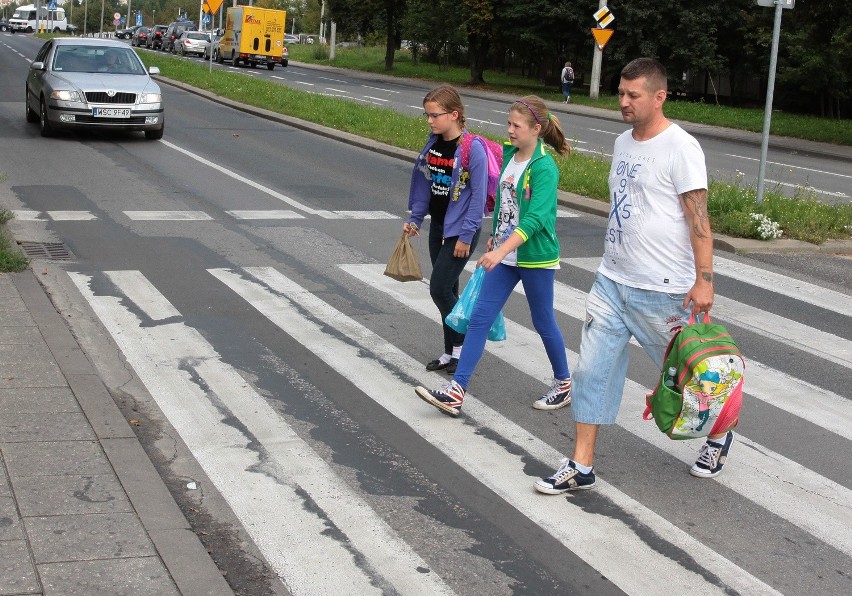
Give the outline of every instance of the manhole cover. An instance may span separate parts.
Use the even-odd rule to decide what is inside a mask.
[[[23,251],[28,258],[44,260],[70,260],[74,257],[63,243],[21,241],[19,243]]]

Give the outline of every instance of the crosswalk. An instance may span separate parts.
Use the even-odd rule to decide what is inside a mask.
[[[733,517],[752,515],[756,536],[768,525],[780,527],[808,543],[787,553],[767,553],[783,566],[799,565],[815,575],[835,573],[825,593],[844,593],[837,586],[852,587],[852,488],[780,448],[752,438],[748,421],[743,425],[726,471],[713,481],[692,481],[684,471],[695,459],[697,443],[670,440],[641,417],[647,385],[629,378],[616,426],[652,456],[682,463],[684,479],[632,490],[611,480],[606,469],[599,472],[594,507],[584,496],[544,497],[532,491],[530,469],[553,469],[568,444],[551,444],[480,396],[467,394],[461,421],[445,417],[413,396],[414,384],[437,385],[447,377],[425,371],[421,363],[393,341],[394,333],[367,324],[362,313],[351,311],[291,272],[268,266],[207,268],[208,279],[344,380],[346,388],[389,416],[400,432],[448,458],[485,491],[508,506],[557,547],[569,551],[621,591],[633,594],[660,594],[662,587],[679,594],[741,593],[760,594],[797,592],[783,572],[777,577],[761,557],[734,557],[718,542],[694,535],[693,524],[661,513],[660,501],[691,502],[710,486],[724,489]],[[167,299],[168,288],[159,288],[138,270],[94,272],[68,271],[68,276],[114,339],[126,359],[234,511],[274,571],[293,594],[337,593],[467,594],[464,572],[455,573],[394,521],[392,512],[382,510],[337,474],[334,467],[277,412],[266,395]],[[852,399],[777,369],[749,356],[745,389],[749,399],[794,422],[807,423],[846,447],[852,439]],[[850,341],[726,296],[717,296],[715,319],[844,369],[852,367]],[[439,325],[440,320],[424,283],[399,283],[383,275],[384,264],[341,263],[328,276],[339,277],[364,301]],[[729,260],[717,259],[717,273],[848,318],[851,297]],[[508,341],[487,344],[487,353],[505,369],[539,380],[549,377],[548,362],[536,333],[526,324],[506,318]],[[561,318],[583,321],[585,290],[558,281],[555,307]],[[564,259],[566,265],[593,272],[597,259]],[[832,562],[805,562],[810,552],[831,553]],[[560,410],[559,422],[569,430],[570,415]],[[696,505],[696,524],[706,504]],[[568,349],[569,362],[576,363],[577,353]],[[282,516],[282,503],[295,503]],[[521,286],[511,300],[521,302]]]

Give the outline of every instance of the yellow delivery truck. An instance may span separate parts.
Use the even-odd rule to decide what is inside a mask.
[[[243,63],[253,68],[260,64],[265,64],[270,71],[275,65],[281,63],[284,46],[284,36],[286,20],[286,11],[248,6],[236,6],[227,8],[227,14],[225,31],[219,42],[218,51],[214,51],[214,58],[220,63],[229,59],[235,67]]]

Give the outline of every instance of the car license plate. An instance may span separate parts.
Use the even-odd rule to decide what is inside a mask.
[[[130,118],[131,114],[131,108],[101,108],[95,107],[93,110],[93,117],[100,118]]]

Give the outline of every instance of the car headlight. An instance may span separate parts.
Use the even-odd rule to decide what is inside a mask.
[[[142,93],[140,95],[138,103],[142,104],[159,103],[161,102],[161,93]]]
[[[51,98],[58,100],[67,101],[80,102],[80,97],[77,91],[61,90],[56,90],[51,93]]]

